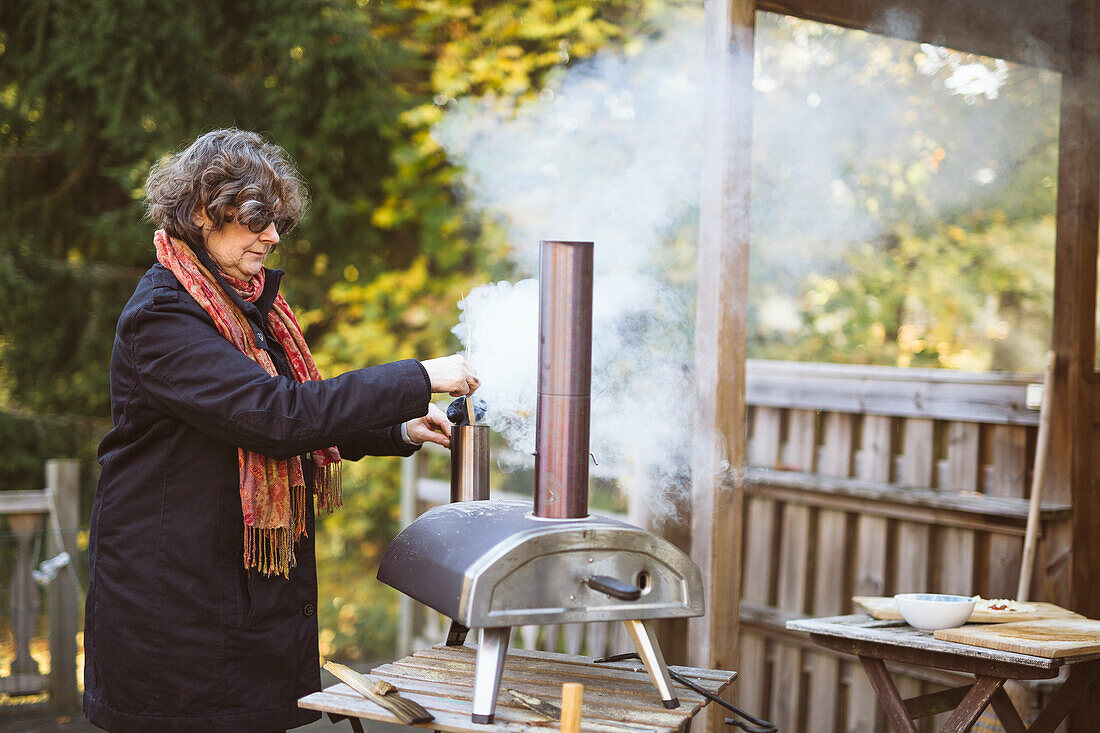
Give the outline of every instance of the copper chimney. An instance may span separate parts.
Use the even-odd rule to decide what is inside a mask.
[[[593,242],[544,241],[540,245],[540,275],[539,360],[536,437],[534,514],[540,518],[573,519],[588,517],[588,476],[592,346]]]

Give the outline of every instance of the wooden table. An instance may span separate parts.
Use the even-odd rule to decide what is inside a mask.
[[[814,642],[826,648],[858,656],[893,729],[899,733],[918,733],[913,719],[954,710],[941,731],[954,733],[968,730],[990,703],[1007,733],[1053,731],[1066,716],[1073,705],[1100,671],[1100,653],[1051,659],[937,640],[931,633],[917,630],[902,621],[873,619],[865,614],[789,621],[786,628],[809,633]],[[906,700],[902,699],[885,665],[887,661],[924,666],[973,674],[976,683]],[[1069,677],[1030,726],[1025,726],[1003,687],[1006,680],[1030,680],[1055,678],[1063,665],[1071,665]]]
[[[596,733],[631,733],[687,731],[691,719],[708,701],[702,695],[674,682],[681,707],[671,710],[665,709],[645,669],[638,660],[595,665],[590,657],[513,649],[508,650],[493,724],[471,723],[473,679],[476,649],[470,646],[454,647],[439,645],[372,670],[369,678],[386,680],[398,688],[401,695],[419,703],[435,716],[435,720],[416,727],[432,730],[483,733],[516,733],[538,727],[556,731],[558,725],[519,705],[506,691],[510,689],[559,706],[563,682],[581,682],[584,686],[581,731]],[[372,703],[342,683],[299,699],[299,707],[327,712],[334,722],[348,717],[357,733],[363,731],[359,719],[401,723],[390,712]],[[718,694],[733,682],[736,672],[673,666],[669,667],[711,693]]]

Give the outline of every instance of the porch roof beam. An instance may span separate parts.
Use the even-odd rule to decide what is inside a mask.
[[[758,9],[876,33],[887,36],[981,54],[1028,65],[1063,71],[1071,69],[1070,40],[1073,0],[1045,0],[1041,2],[1014,2],[1003,0],[911,0],[902,4],[892,0],[758,0]]]

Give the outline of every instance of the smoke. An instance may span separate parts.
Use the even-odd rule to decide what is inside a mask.
[[[480,207],[497,215],[510,230],[516,260],[533,274],[537,266],[538,242],[543,239],[595,241],[597,274],[644,270],[663,233],[698,200],[701,100],[697,83],[702,61],[700,22],[693,22],[668,33],[632,58],[608,53],[570,68],[545,88],[538,103],[516,105],[508,98],[465,99],[433,131],[433,136],[464,169],[463,183]]]
[[[594,476],[644,478],[659,492],[683,467],[690,431],[692,303],[682,291],[672,287],[656,255],[698,206],[702,101],[698,84],[703,54],[701,14],[694,13],[636,55],[603,54],[574,66],[547,86],[538,102],[520,105],[498,98],[462,101],[432,133],[464,171],[463,184],[478,206],[505,224],[522,271],[536,275],[540,239],[595,241],[591,450],[599,464],[589,467]],[[534,451],[534,415],[536,398],[538,286],[534,279],[478,287],[461,303],[462,321],[453,331],[468,347],[483,384],[480,392],[490,405],[486,420],[519,453]]]
[[[514,284],[505,281],[475,288],[459,305],[463,312],[459,324],[453,331],[467,347],[482,384],[478,394],[488,402],[488,410],[484,419],[492,428],[503,435],[514,450],[527,454],[534,452],[538,337],[537,330],[539,301],[538,280],[526,279]]]
[[[654,511],[659,515],[671,509],[671,503],[656,499],[669,489],[669,481],[683,471],[690,428],[690,374],[685,361],[691,357],[691,324],[682,320],[691,309],[680,294],[650,278],[640,283],[635,273],[605,273],[596,279],[593,301],[593,352],[591,450],[599,464],[590,466],[591,475],[622,479],[625,473],[635,485],[644,478],[655,503]],[[460,305],[463,311],[460,324],[453,330],[469,347],[483,385],[479,391],[490,406],[484,420],[518,452],[530,453],[534,450],[538,343],[537,334],[539,298],[538,280],[526,279],[515,283],[499,282],[474,289]]]
[[[768,14],[758,14],[756,32],[750,305],[750,335],[770,353],[810,353],[804,357],[858,362],[891,355],[886,349],[873,355],[844,335],[852,327],[843,300],[866,305],[878,297],[906,293],[903,323],[919,334],[937,333],[936,340],[967,345],[953,366],[1018,370],[1036,368],[1049,340],[1049,322],[1018,315],[994,283],[999,269],[1023,272],[1018,281],[1050,277],[1053,243],[1039,226],[1025,247],[1025,234],[971,263],[972,279],[964,270],[959,277],[960,306],[946,323],[917,283],[931,270],[870,285],[874,292],[838,295],[827,313],[814,308],[851,279],[853,253],[874,252],[876,264],[886,261],[899,246],[914,247],[947,230],[957,237],[959,263],[973,255],[991,211],[1022,233],[1024,220],[1053,215],[1059,79],[1054,72],[939,47]],[[880,30],[899,36],[916,36],[920,18],[904,11],[884,12]],[[1032,42],[1020,52],[1035,55]]]
[[[621,479],[632,491],[646,491],[656,515],[674,511],[676,486],[684,486],[690,452],[694,315],[694,223],[698,213],[704,113],[703,23],[699,9],[684,9],[669,28],[631,53],[604,53],[563,70],[532,103],[494,97],[459,101],[432,133],[462,171],[462,185],[475,205],[506,228],[518,268],[527,278],[537,276],[538,243],[542,239],[595,241],[592,450],[599,462],[592,473]],[[938,221],[1010,193],[1013,173],[1044,148],[1051,127],[1040,120],[1058,105],[1056,74],[938,48],[760,12],[756,30],[752,223],[751,317],[757,332],[778,339],[792,338],[802,326],[800,297],[806,275],[837,273],[854,244],[872,242],[900,221]],[[527,279],[478,287],[461,303],[462,319],[453,332],[469,346],[490,408],[486,419],[519,453],[533,452],[537,364],[538,282]],[[919,21],[898,10],[881,19],[896,29]]]

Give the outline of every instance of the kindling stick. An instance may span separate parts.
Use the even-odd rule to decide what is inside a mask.
[[[1043,489],[1045,482],[1049,437],[1050,415],[1050,395],[1056,361],[1055,351],[1047,351],[1038,431],[1036,442],[1036,455],[1034,464],[1029,507],[1022,560],[1016,599],[1022,602],[1028,599],[1034,563],[1039,525],[1039,514]]]
[[[465,314],[467,337],[466,341],[465,356],[467,363],[469,363],[472,345],[472,330],[470,318],[470,312],[467,310]],[[471,396],[467,395],[465,399],[465,404],[469,422],[471,426],[476,424],[475,413]],[[463,303],[465,300],[465,295],[460,291]]]
[[[562,685],[561,733],[580,733],[581,713],[584,686],[578,683],[566,683]]]
[[[371,680],[343,665],[329,661],[323,667],[354,690],[375,704],[390,712],[408,726],[431,721],[435,717],[416,702],[400,696],[396,687],[384,681],[377,681],[372,685]]]
[[[514,689],[507,689],[507,693],[520,705],[530,710],[549,722],[561,722],[562,712],[558,706]],[[641,725],[618,721],[600,720],[600,726],[644,733],[654,733],[655,729],[652,725]]]

